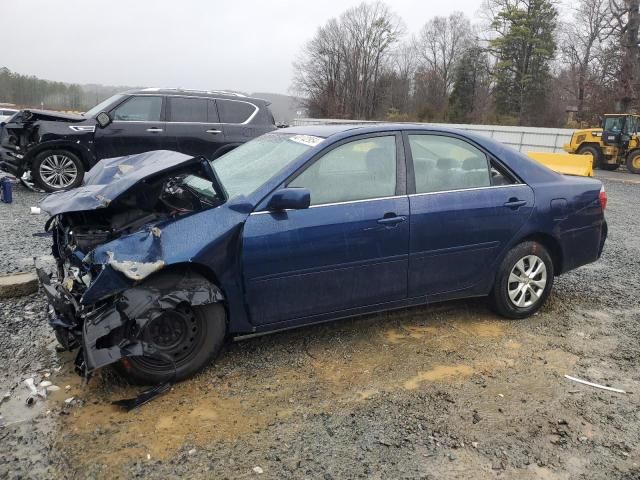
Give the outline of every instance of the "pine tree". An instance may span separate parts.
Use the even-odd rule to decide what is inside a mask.
[[[519,0],[515,2],[507,0],[493,0],[493,4],[499,7],[491,25],[499,35],[489,43],[497,59],[494,72],[495,80],[496,113],[516,117],[519,124],[528,124],[535,123],[536,113],[540,113],[544,107],[544,97],[550,75],[550,62],[554,57],[556,47],[554,32],[557,26],[558,13],[551,0]]]
[[[456,123],[469,123],[479,120],[477,111],[480,106],[480,97],[488,87],[490,82],[490,74],[488,58],[485,52],[481,48],[476,46],[469,49],[464,53],[455,70],[454,75],[454,83],[452,92],[449,98],[449,121]]]

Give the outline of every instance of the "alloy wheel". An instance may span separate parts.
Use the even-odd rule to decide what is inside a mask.
[[[44,183],[51,188],[60,189],[66,188],[72,185],[76,180],[78,173],[77,167],[71,158],[63,154],[57,153],[48,156],[40,163],[40,175]]]
[[[547,283],[547,270],[545,264],[542,259],[535,255],[527,255],[519,260],[514,266],[509,276],[507,284],[509,298],[514,305],[521,308],[530,307],[539,301],[543,294]]]

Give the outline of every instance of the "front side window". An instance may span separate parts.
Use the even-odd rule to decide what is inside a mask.
[[[152,121],[150,122],[160,121],[162,106],[162,97],[158,96],[134,96],[118,107],[113,112],[113,120],[120,121]]]
[[[395,136],[391,135],[358,140],[347,143],[335,148],[316,161],[288,185],[292,187],[303,187],[309,189],[311,196],[311,205],[343,202],[393,196],[396,188],[396,149]]]
[[[416,193],[426,193],[471,188],[486,187],[491,185],[491,179],[486,155],[480,150],[464,141],[450,137],[435,135],[409,135],[409,141],[413,159],[416,185]]]
[[[253,115],[257,108],[252,104],[240,101],[224,100],[220,99],[216,100],[221,123],[230,123],[241,124],[245,122]]]

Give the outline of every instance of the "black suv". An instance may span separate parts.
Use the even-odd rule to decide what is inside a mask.
[[[22,110],[0,129],[0,168],[21,177],[29,171],[35,185],[49,192],[76,187],[81,184],[85,172],[101,159],[140,153],[153,150],[172,150],[195,156],[201,155],[212,160],[247,141],[276,128],[273,116],[266,101],[226,91],[206,91],[148,88],[114,95],[81,115],[39,110]]]

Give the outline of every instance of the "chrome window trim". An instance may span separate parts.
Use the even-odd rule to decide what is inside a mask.
[[[481,187],[474,187],[440,191],[419,193],[409,194],[408,196],[410,197],[426,195],[430,195],[448,193],[471,191],[494,189],[506,188],[522,186],[528,186],[524,183],[513,183],[515,184],[501,185],[493,185]]]
[[[480,187],[476,187],[461,189],[449,190],[434,192],[419,193],[403,195],[398,195],[383,197],[378,197],[367,199],[355,200],[314,205],[310,205],[308,209],[330,206],[358,203],[390,199],[396,199],[408,197],[414,197],[418,196],[439,194],[481,190],[494,189],[523,186],[528,186],[524,183],[515,183],[515,184]],[[266,210],[256,211],[250,213],[250,215],[259,215],[263,214],[274,213],[274,211]],[[291,209],[287,209],[283,211],[291,211]]]
[[[353,204],[374,201],[404,198],[408,195],[392,195],[394,196],[377,197],[365,199],[347,201],[327,203],[315,205],[311,205],[307,208],[310,209],[338,205]],[[261,211],[253,212],[249,215],[256,215],[263,214],[274,213],[274,211],[266,210]],[[291,211],[291,209],[287,209],[283,211]]]

